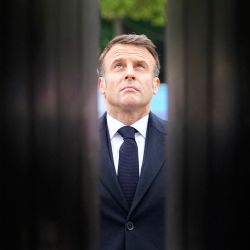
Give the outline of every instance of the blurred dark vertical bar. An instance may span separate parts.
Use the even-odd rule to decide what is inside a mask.
[[[166,242],[168,250],[202,249],[246,249],[250,247],[249,236],[249,172],[250,160],[248,155],[250,151],[249,143],[250,139],[250,124],[249,57],[249,40],[246,35],[248,29],[246,8],[234,0],[201,1],[169,0],[168,5],[168,17],[167,36],[168,40],[167,57],[167,71],[169,91],[168,167],[167,236]]]
[[[98,249],[98,203],[96,186],[97,178],[98,144],[96,81],[96,69],[99,35],[98,1],[88,0],[83,1],[79,0],[45,0],[37,1],[25,0],[17,1],[11,0],[1,4],[1,170],[1,203],[4,211],[1,217],[1,224],[4,231],[0,249],[91,249]]]

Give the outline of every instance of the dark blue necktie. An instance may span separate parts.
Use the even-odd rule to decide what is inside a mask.
[[[118,175],[118,179],[122,190],[127,200],[129,205],[132,203],[135,192],[139,177],[139,171],[138,150],[137,145],[135,139],[135,134],[136,130],[132,127],[128,126],[124,126],[118,130],[118,133],[123,137],[124,141],[120,148],[119,154]]]

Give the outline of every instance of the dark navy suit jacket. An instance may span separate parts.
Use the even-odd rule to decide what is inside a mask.
[[[130,209],[120,187],[115,170],[106,119],[106,113],[101,117],[101,154],[100,165],[101,169],[100,174],[100,207],[101,233],[100,250],[164,250],[165,240],[165,226],[166,180],[165,174],[166,170],[166,122],[156,116],[150,112],[149,117],[145,146],[144,157],[142,165],[141,173],[133,202]]]

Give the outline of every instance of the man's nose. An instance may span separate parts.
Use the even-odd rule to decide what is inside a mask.
[[[127,80],[135,80],[134,70],[133,65],[128,65],[126,69],[126,73],[125,78]]]

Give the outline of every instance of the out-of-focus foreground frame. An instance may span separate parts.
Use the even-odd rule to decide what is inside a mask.
[[[1,245],[1,249],[33,250],[38,249],[98,249],[98,211],[97,178],[98,142],[96,86],[96,71],[99,36],[98,1],[92,0],[53,0],[19,1],[12,0],[1,3],[1,111],[1,143],[2,147],[1,166],[1,192],[3,196],[0,203],[3,209],[1,223],[3,230]]]
[[[249,40],[246,35],[247,29],[247,7],[234,0],[197,0],[192,1],[180,0],[169,0],[168,4],[167,49],[167,70],[169,93],[168,157],[167,224],[167,231],[166,244],[168,250],[203,249],[246,249],[250,248],[249,237],[249,168],[250,164],[249,155],[250,124],[249,99],[250,95],[249,74]]]

